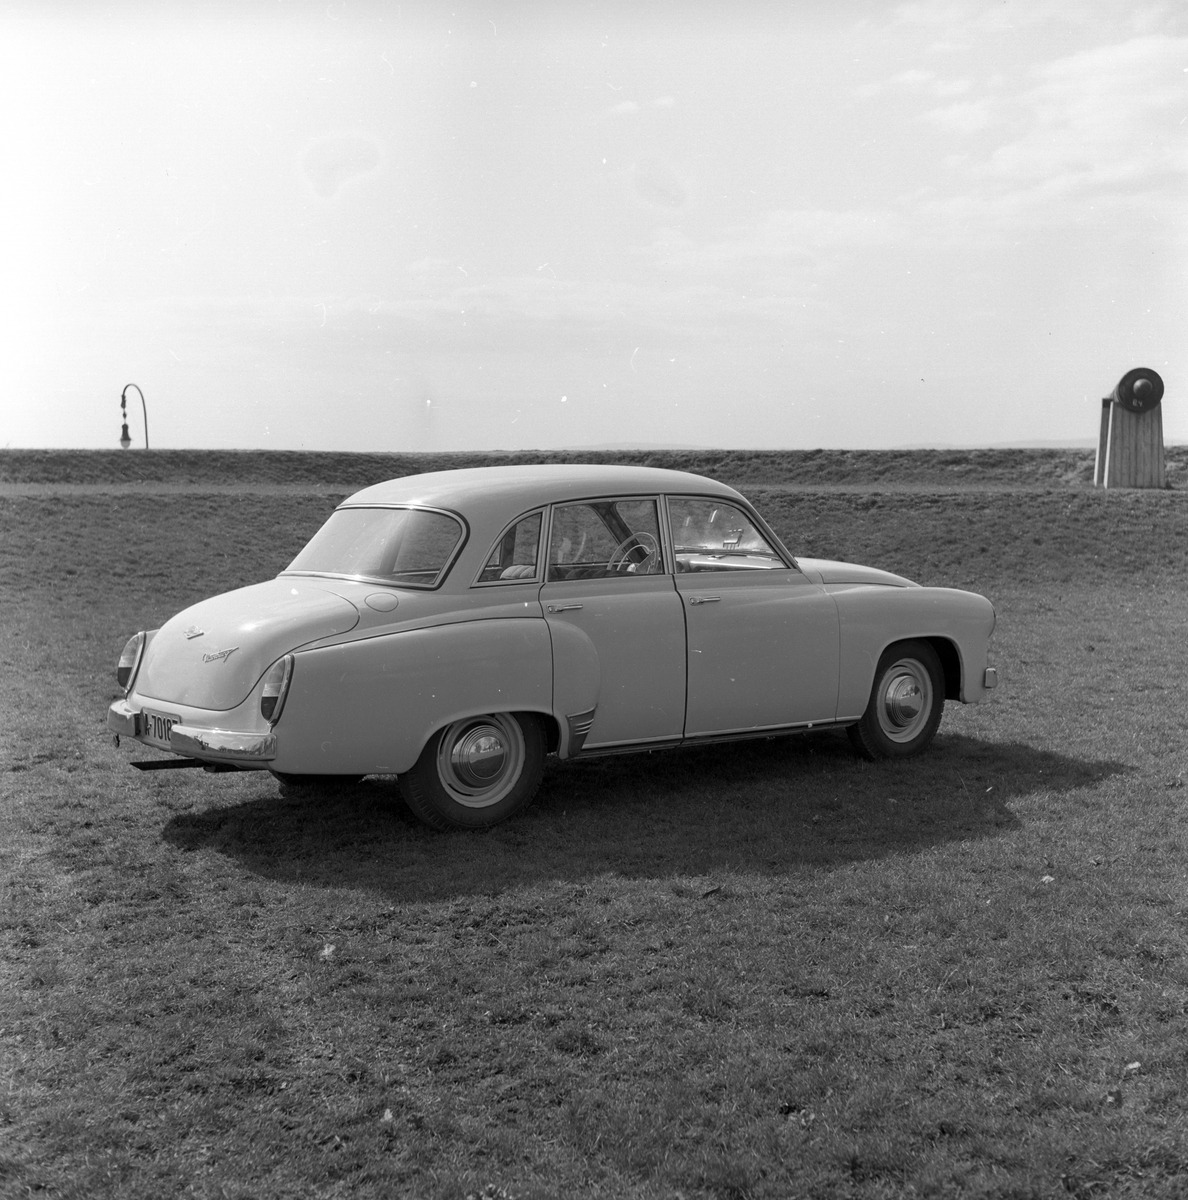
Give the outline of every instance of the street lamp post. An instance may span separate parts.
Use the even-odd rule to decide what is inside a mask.
[[[128,383],[121,393],[121,404],[122,426],[120,438],[120,444],[123,449],[128,449],[131,444],[131,438],[128,429],[126,409],[126,394],[129,388],[136,388],[141,400],[145,434],[145,449],[149,449],[149,439],[147,425],[147,410],[143,392],[136,383]]]

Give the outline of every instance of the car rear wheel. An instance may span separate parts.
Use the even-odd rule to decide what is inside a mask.
[[[880,657],[868,706],[860,721],[846,730],[857,752],[870,759],[908,757],[924,750],[934,737],[942,716],[945,692],[943,671],[937,654],[927,642],[909,641],[890,646]]]
[[[541,780],[546,747],[541,720],[532,713],[483,715],[454,722],[430,738],[413,768],[399,779],[402,794],[409,807],[426,825],[439,830],[488,827],[508,818],[532,801]]]

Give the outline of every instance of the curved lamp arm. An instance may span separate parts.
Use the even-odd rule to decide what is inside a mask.
[[[126,394],[129,388],[136,388],[141,400],[145,434],[145,449],[149,449],[149,438],[147,424],[147,409],[143,392],[138,384],[130,383],[126,385],[121,394],[121,409],[126,412]]]

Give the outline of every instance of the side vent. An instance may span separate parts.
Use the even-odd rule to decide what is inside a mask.
[[[580,753],[594,721],[596,708],[582,713],[570,715],[566,718],[569,730],[569,742],[568,753],[569,757],[573,757]]]

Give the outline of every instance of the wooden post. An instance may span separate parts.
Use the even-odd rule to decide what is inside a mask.
[[[1163,383],[1157,372],[1137,367],[1125,375],[1110,396],[1103,399],[1094,477],[1094,484],[1101,487],[1162,488],[1166,486],[1165,463],[1161,406]]]

